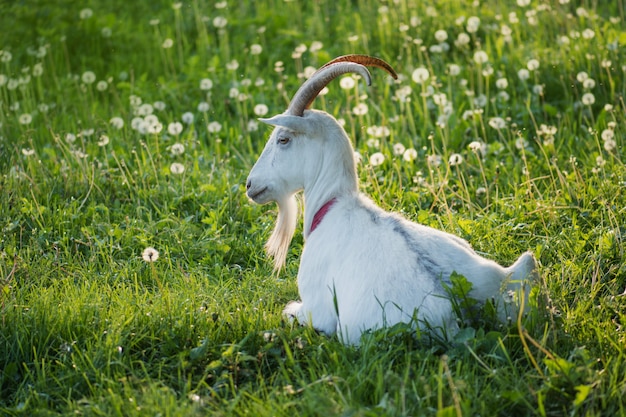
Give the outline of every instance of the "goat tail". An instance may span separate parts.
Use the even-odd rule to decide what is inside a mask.
[[[274,271],[277,272],[284,266],[290,242],[295,232],[298,212],[298,207],[294,194],[285,199],[278,201],[279,211],[275,227],[265,246],[267,252],[274,260]]]

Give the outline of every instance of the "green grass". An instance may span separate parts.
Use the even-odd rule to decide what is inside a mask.
[[[623,258],[626,226],[626,169],[624,165],[626,28],[623,2],[532,2],[528,7],[494,0],[437,2],[401,1],[382,7],[378,1],[184,1],[178,10],[169,2],[27,0],[0,4],[0,162],[0,415],[188,416],[193,415],[451,415],[626,415],[626,265]],[[460,235],[488,257],[507,265],[527,248],[540,259],[542,280],[533,291],[531,314],[518,324],[496,325],[484,319],[472,320],[453,341],[433,342],[402,325],[365,335],[359,348],[348,347],[309,328],[295,327],[280,319],[283,304],[297,298],[296,273],[303,238],[298,230],[285,269],[277,277],[262,249],[272,227],[276,209],[252,205],[245,196],[244,179],[263,146],[270,128],[254,125],[256,104],[266,104],[269,116],[283,111],[302,80],[296,75],[346,53],[364,53],[385,58],[402,76],[395,85],[384,73],[373,69],[373,86],[343,90],[337,81],[313,105],[342,119],[363,159],[359,166],[362,188],[381,206],[428,225]],[[132,127],[132,119],[153,112],[162,126],[144,134]],[[455,42],[473,15],[481,21],[465,46]],[[168,133],[169,123],[180,122],[187,111],[195,117],[177,133]],[[421,86],[411,79],[414,69],[426,67],[431,77]],[[524,82],[517,74],[533,58],[540,64]],[[393,152],[397,143],[416,151],[412,162]],[[150,264],[141,258],[146,247],[158,249],[159,258]],[[448,49],[434,38],[437,30],[446,30]],[[475,140],[485,144],[485,154],[469,149]],[[380,165],[370,163],[370,156],[379,152],[385,157]],[[486,64],[473,59],[479,49],[487,53]],[[365,115],[352,112],[359,102],[368,105]],[[213,81],[211,90],[199,88],[206,77]],[[121,129],[109,122],[116,116],[124,120]],[[504,128],[494,129],[495,117],[503,118]]]

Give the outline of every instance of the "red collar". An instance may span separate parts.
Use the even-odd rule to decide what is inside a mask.
[[[336,198],[332,198],[332,199],[325,203],[316,213],[313,218],[313,219],[309,233],[309,234],[313,232],[319,225],[332,206],[336,201],[337,199]]]

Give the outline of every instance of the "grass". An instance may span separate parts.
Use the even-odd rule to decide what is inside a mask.
[[[86,2],[28,0],[0,5],[0,45],[0,415],[59,415],[182,416],[195,415],[626,415],[626,269],[623,238],[626,222],[626,170],[624,164],[626,19],[622,2],[497,2],[444,1],[430,7],[423,2],[330,1],[182,2]],[[533,291],[531,315],[503,327],[483,319],[472,320],[454,340],[434,343],[403,324],[365,335],[359,348],[345,347],[338,340],[284,322],[280,315],[284,303],[298,297],[295,279],[303,239],[298,231],[285,268],[277,277],[261,248],[272,227],[275,209],[249,204],[243,183],[270,130],[255,123],[258,115],[281,113],[302,80],[297,74],[347,52],[383,56],[402,76],[397,84],[375,69],[373,86],[343,90],[336,81],[314,105],[342,119],[362,159],[359,168],[363,189],[380,205],[420,222],[460,235],[489,257],[507,265],[528,248],[540,258],[542,281]],[[425,68],[430,76],[422,85],[411,79],[417,68]],[[142,260],[142,252],[152,246],[160,255],[153,263]]]

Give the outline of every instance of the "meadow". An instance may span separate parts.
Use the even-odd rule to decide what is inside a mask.
[[[0,2],[0,270],[0,416],[86,416],[285,416],[304,415],[387,416],[565,416],[626,415],[626,272],[624,241],[626,230],[625,106],[626,42],[625,4],[621,1],[456,0],[432,1],[393,0],[123,1],[20,0]],[[282,319],[282,306],[298,297],[296,275],[303,242],[300,224],[284,269],[276,274],[262,248],[272,229],[277,207],[253,205],[245,196],[245,180],[271,129],[256,120],[283,112],[304,78],[333,57],[359,52],[385,58],[401,76],[396,81],[374,68],[372,87],[350,75],[333,82],[313,104],[343,122],[355,146],[361,187],[377,204],[411,219],[461,236],[487,257],[507,265],[527,249],[539,258],[541,278],[528,298],[529,312],[506,323],[494,323],[488,310],[471,317],[459,316],[463,328],[453,339],[432,341],[406,324],[367,333],[357,348]],[[472,303],[462,283],[450,292],[461,303]]]

